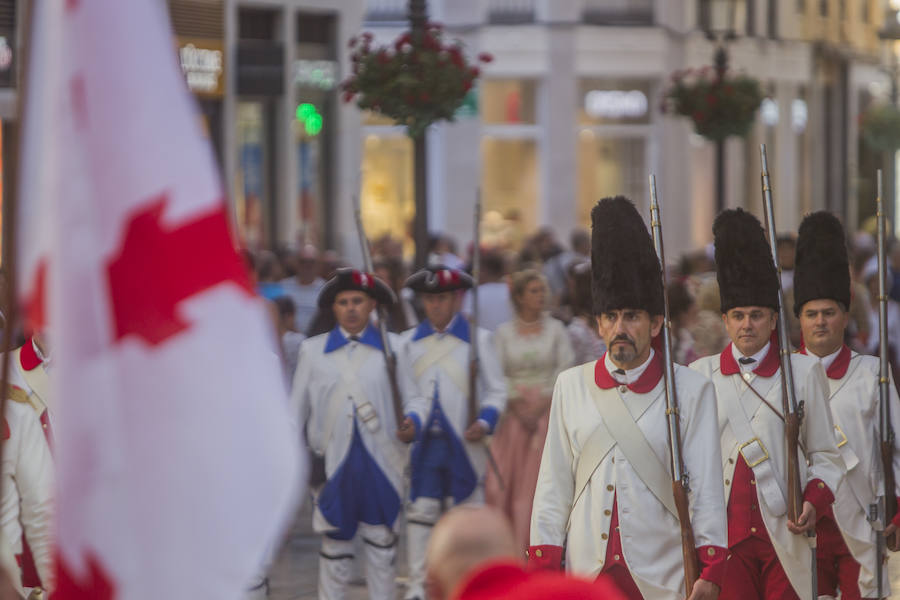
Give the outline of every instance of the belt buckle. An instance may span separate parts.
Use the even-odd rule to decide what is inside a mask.
[[[834,426],[835,430],[840,436],[840,440],[837,444],[838,449],[849,442],[848,441],[846,436],[839,425],[835,424]]]
[[[372,420],[377,418],[377,413],[371,403],[367,401],[361,404],[356,407],[356,411],[363,423],[367,423]]]
[[[745,456],[742,450],[746,447],[754,443],[757,443],[762,451],[764,456],[761,458],[753,462],[752,463],[748,462],[748,467],[752,468],[756,466],[769,459],[769,455],[767,450],[765,446],[758,437],[754,437],[754,438],[744,443],[740,446],[739,451],[744,457],[745,460],[747,460],[746,454]]]

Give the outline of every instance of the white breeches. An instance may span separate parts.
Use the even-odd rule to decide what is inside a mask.
[[[362,541],[363,551],[365,555],[366,577],[370,599],[375,600],[392,600],[396,599],[395,561],[397,537],[392,530],[385,526],[376,526],[360,523],[356,533]],[[354,541],[334,540],[324,535],[319,560],[319,600],[345,600],[347,596],[347,588],[353,575]]]

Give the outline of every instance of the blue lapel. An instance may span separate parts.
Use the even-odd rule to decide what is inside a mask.
[[[324,353],[329,353],[338,349],[349,343],[349,341],[341,332],[340,327],[336,326],[328,335],[324,349]],[[360,343],[368,345],[380,351],[384,350],[380,334],[372,324],[370,323],[360,336]]]
[[[468,321],[458,312],[453,318],[447,330],[448,333],[467,343],[470,343],[470,330]],[[430,322],[426,319],[421,322],[416,329],[411,341],[417,341],[427,337],[436,333]]]

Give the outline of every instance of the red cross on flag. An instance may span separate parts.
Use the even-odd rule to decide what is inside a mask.
[[[34,0],[20,169],[19,281],[30,327],[46,329],[52,346],[56,431],[58,565],[55,598],[155,599],[162,598],[238,599],[260,569],[294,507],[302,477],[297,428],[290,416],[273,334],[263,302],[257,297],[235,247],[213,155],[176,62],[165,3],[158,0]]]

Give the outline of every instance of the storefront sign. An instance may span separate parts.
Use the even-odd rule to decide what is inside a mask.
[[[639,90],[593,90],[586,93],[584,103],[585,111],[588,116],[595,119],[617,120],[622,119],[634,119],[641,118],[647,115],[649,104],[646,94]]]
[[[333,89],[336,85],[338,77],[338,67],[336,61],[322,60],[307,60],[299,59],[294,62],[294,83],[299,86],[315,88],[327,91]]]
[[[199,95],[222,97],[224,93],[224,58],[223,45],[220,40],[204,40],[180,38],[178,51],[181,66],[190,90]]]
[[[0,30],[0,87],[13,87],[15,84],[15,66],[14,39],[11,33],[5,30]]]

